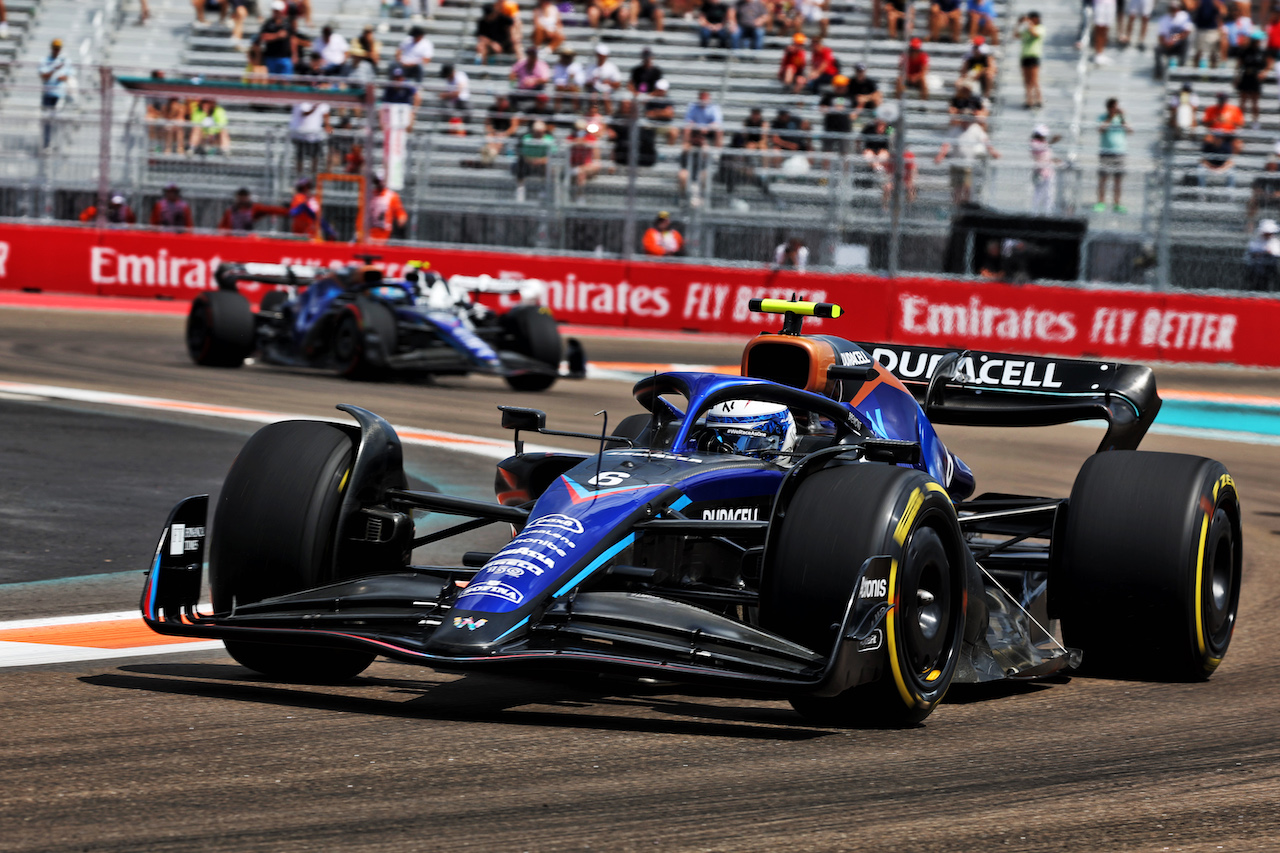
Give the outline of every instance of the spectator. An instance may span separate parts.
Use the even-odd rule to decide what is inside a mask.
[[[533,28],[532,42],[535,47],[544,48],[550,52],[558,51],[565,38],[563,24],[558,6],[554,0],[539,0],[533,14]]]
[[[766,125],[761,107],[752,107],[748,117],[743,123],[744,133],[744,148],[755,150],[766,150],[768,146],[768,140],[765,135],[764,130]]]
[[[230,144],[227,112],[212,97],[205,97],[198,101],[195,107],[191,109],[189,119],[192,126],[189,142],[189,153],[204,155],[206,142],[217,143],[219,153],[225,156],[230,156]]]
[[[713,40],[719,42],[720,48],[737,48],[738,34],[736,23],[736,10],[721,0],[703,0],[698,20],[700,45],[703,49],[708,48]]]
[[[668,95],[669,85],[668,80],[660,79],[655,83],[654,92],[644,104],[644,117],[649,123],[657,135],[662,136],[667,144],[674,144],[680,134],[674,124],[674,104]]]
[[[804,244],[803,240],[798,237],[790,237],[786,242],[777,246],[774,255],[774,267],[780,269],[792,269],[799,273],[805,272],[809,256],[809,250]]]
[[[577,195],[581,197],[587,182],[599,172],[601,167],[600,146],[601,135],[606,131],[598,113],[596,113],[585,118],[577,119],[569,139],[569,165]]]
[[[654,91],[654,87],[658,80],[662,79],[664,75],[660,67],[655,64],[652,59],[652,50],[648,47],[644,47],[641,52],[641,62],[631,69],[628,87],[632,94],[648,94]]]
[[[1228,13],[1229,17],[1224,27],[1221,42],[1221,55],[1224,60],[1228,58],[1237,58],[1249,45],[1254,29],[1254,24],[1249,16],[1250,8],[1248,2],[1241,4],[1233,4]]]
[[[253,201],[251,191],[247,188],[241,188],[236,192],[233,203],[224,213],[218,225],[219,230],[238,232],[252,232],[258,220],[270,216],[289,216],[289,209],[284,207],[260,204]]]
[[[1195,28],[1194,63],[1199,65],[1203,57],[1207,57],[1210,67],[1216,68],[1219,60],[1221,35],[1226,15],[1225,5],[1219,0],[1192,0],[1191,5],[1192,11],[1191,18]]]
[[[524,181],[529,176],[547,176],[550,158],[556,151],[555,137],[550,133],[545,121],[534,121],[529,131],[520,137],[518,144],[517,159],[515,166],[515,174],[517,181],[516,202],[524,202],[526,197]]]
[[[997,77],[997,69],[996,60],[990,46],[986,44],[984,36],[977,36],[962,59],[961,78],[969,81],[979,87],[985,97],[989,96],[994,88]]]
[[[909,150],[904,150],[902,156],[902,165],[901,169],[905,198],[908,203],[915,202],[917,195],[916,174],[917,170],[914,154]],[[885,176],[882,193],[882,206],[885,210],[889,208],[893,193],[896,179],[893,170],[889,170]]]
[[[964,0],[933,0],[930,9],[929,41],[938,41],[940,33],[944,27],[948,28],[952,43],[960,44],[961,34]]]
[[[1170,0],[1168,9],[1158,22],[1157,31],[1157,43],[1155,53],[1155,78],[1163,81],[1167,69],[1173,60],[1180,67],[1186,64],[1194,26],[1188,13],[1183,9],[1181,0]]]
[[[1135,23],[1140,17],[1141,25],[1137,42],[1138,51],[1145,51],[1146,47],[1145,43],[1148,25],[1155,6],[1155,0],[1127,0],[1123,25],[1123,32],[1119,41],[1122,47],[1128,47],[1133,41],[1133,32]]]
[[[432,58],[434,52],[433,43],[425,37],[425,29],[420,26],[413,26],[409,31],[408,35],[401,43],[396,52],[396,64],[403,70],[407,79],[420,83],[424,80],[425,68]]]
[[[180,188],[175,183],[170,183],[164,188],[162,197],[154,203],[150,217],[150,225],[158,227],[181,228],[193,228],[193,220],[190,206],[181,196]]]
[[[1059,161],[1055,158],[1051,146],[1060,140],[1060,135],[1050,136],[1049,128],[1045,125],[1038,125],[1033,131],[1029,147],[1033,165],[1031,211],[1034,215],[1052,215],[1056,208],[1056,174]]]
[[[718,179],[725,183],[727,193],[732,197],[740,185],[751,183],[758,187],[764,195],[781,208],[782,202],[773,196],[769,183],[757,173],[756,167],[760,162],[759,158],[751,155],[747,151],[761,147],[751,143],[749,134],[745,131],[738,131],[733,137],[720,159]]]
[[[968,34],[971,39],[980,35],[984,37],[992,44],[999,44],[999,30],[996,22],[997,14],[994,0],[967,0],[968,24]]]
[[[580,94],[585,88],[586,76],[581,64],[576,59],[576,53],[572,48],[564,47],[559,52],[558,62],[551,68],[551,80],[555,93],[555,110],[559,113],[567,102],[570,111],[575,113],[579,110]]]
[[[1039,13],[1034,11],[1018,19],[1015,35],[1021,42],[1021,70],[1024,86],[1024,107],[1028,109],[1039,108],[1043,106],[1039,79],[1040,67],[1043,56],[1045,29],[1041,23]],[[1131,2],[1148,2],[1148,0],[1131,0]],[[1145,38],[1145,18],[1142,30]]]
[[[813,41],[806,73],[806,88],[812,94],[817,94],[822,87],[828,86],[839,72],[839,63],[832,49],[824,43],[823,37],[818,36]]]
[[[683,253],[683,239],[681,233],[672,227],[670,215],[667,211],[659,211],[651,227],[647,229],[643,237],[643,247],[646,254],[657,256],[679,255]]]
[[[7,19],[7,12],[3,0],[0,0],[0,40],[9,38],[9,25]],[[145,15],[140,17],[139,24],[145,23]],[[143,0],[144,4],[143,8],[145,11],[145,0]]]
[[[807,54],[804,46],[808,40],[802,33],[796,33],[788,44],[781,59],[778,72],[778,78],[783,87],[794,93],[799,92],[805,81],[805,71],[808,65]]]
[[[408,216],[397,193],[386,187],[384,175],[380,172],[375,172],[373,176],[373,191],[370,195],[367,211],[366,222],[368,226],[368,238],[370,243],[384,243],[398,232],[402,232],[408,222]]]
[[[1101,65],[1111,64],[1112,60],[1105,54],[1105,49],[1108,43],[1109,31],[1116,25],[1117,11],[1117,0],[1092,0],[1093,16],[1093,42],[1094,54],[1092,58],[1095,63]]]
[[[1253,120],[1252,127],[1255,131],[1260,128],[1259,103],[1261,88],[1271,62],[1262,47],[1265,35],[1260,29],[1251,34],[1248,45],[1238,58],[1237,65],[1236,86],[1239,96],[1242,115],[1244,109],[1251,108]]]
[[[416,86],[406,81],[404,69],[397,66],[392,69],[390,81],[383,91],[382,104],[407,104],[410,108],[407,127],[411,127],[417,110],[421,102],[421,94]]]
[[[695,206],[700,203],[700,195],[701,177],[710,163],[710,153],[706,146],[706,135],[701,128],[694,128],[688,132],[680,155],[678,177],[679,194],[683,198],[691,189],[691,200]]]
[[[896,87],[896,95],[902,98],[904,87],[918,89],[922,100],[928,100],[929,96],[928,81],[928,73],[929,57],[923,49],[921,39],[914,38],[910,41],[908,50],[899,62],[902,72],[899,76]]]
[[[326,222],[322,219],[319,202],[313,190],[313,182],[309,177],[302,177],[295,183],[295,193],[291,201],[287,212],[290,217],[290,231],[295,235],[318,239],[322,232],[328,240],[336,237]]]
[[[70,71],[67,61],[61,54],[63,44],[61,39],[53,39],[50,44],[50,55],[40,62],[37,70],[42,82],[42,94],[41,98],[43,147],[47,149],[51,145],[54,123],[54,114],[59,107],[63,98],[66,97]]]
[[[269,75],[275,76],[290,75],[294,73],[295,50],[293,20],[287,16],[287,4],[281,0],[274,0],[271,6],[271,16],[262,26],[256,38],[261,48],[263,63],[266,67]]]
[[[1245,255],[1246,267],[1246,289],[1258,291],[1270,292],[1276,289],[1277,275],[1280,270],[1280,227],[1274,219],[1263,219],[1258,225],[1257,232],[1248,244]]]
[[[891,144],[894,131],[891,125],[881,117],[876,116],[861,131],[864,162],[873,173],[883,176],[889,173],[892,153]]]
[[[888,37],[892,40],[898,40],[905,20],[905,30],[909,32],[915,29],[914,18],[915,8],[914,4],[909,5],[907,0],[886,0],[888,4],[886,8]],[[931,26],[932,24],[932,9],[931,11]]]
[[[1216,104],[1207,108],[1204,112],[1202,124],[1212,131],[1216,131],[1229,135],[1234,135],[1244,124],[1244,114],[1240,108],[1230,103],[1228,91],[1219,91],[1216,96]]]
[[[488,64],[491,57],[503,54],[516,54],[516,43],[513,38],[514,19],[506,15],[498,1],[484,6],[484,14],[477,23],[476,32],[476,60],[478,64]]]
[[[519,60],[523,37],[522,21],[520,15],[520,8],[517,0],[503,0],[502,7],[502,13],[512,21],[510,33],[510,38],[515,50],[515,56]]]
[[[531,45],[522,58],[513,65],[509,75],[514,87],[511,100],[519,111],[528,102],[536,99],[550,81],[552,72],[546,62],[540,58],[537,48]]]
[[[602,111],[607,111],[613,94],[622,84],[622,78],[621,73],[616,64],[609,59],[610,51],[607,45],[599,44],[595,47],[596,65],[591,68],[587,75],[588,88],[592,91],[591,103],[601,105]]]
[[[381,46],[376,37],[373,25],[366,25],[354,42],[349,45],[348,53],[352,61],[352,67],[349,75],[352,79],[367,82],[374,80],[378,73]]]
[[[631,0],[630,17],[631,24],[643,19],[652,20],[655,31],[660,33],[664,31],[665,23],[665,11],[661,0]]]
[[[852,98],[855,114],[865,109],[874,109],[882,103],[882,95],[875,80],[868,76],[866,64],[859,62],[854,65],[854,75],[848,84],[848,95]]]
[[[322,28],[320,37],[313,42],[312,49],[321,55],[321,73],[326,76],[343,76],[347,73],[348,51],[350,46],[347,39],[335,31],[333,24],[327,24]]]
[[[996,160],[1001,156],[991,143],[990,139],[980,121],[973,119],[954,139],[944,142],[935,158],[935,163],[941,163],[945,158],[951,157],[950,178],[953,204],[957,207],[970,201],[972,196],[974,179],[974,168],[980,160],[988,156]]]
[[[1234,142],[1228,134],[1212,132],[1206,136],[1201,149],[1201,159],[1197,168],[1197,182],[1200,187],[1207,187],[1210,178],[1221,178],[1227,188],[1235,187],[1234,162]]]
[[[332,131],[329,105],[321,102],[295,102],[292,108],[289,129],[289,135],[294,144],[295,160],[295,172],[316,174],[325,157],[325,144]],[[310,160],[310,167],[306,166]]]
[[[1260,212],[1274,215],[1280,212],[1280,141],[1276,141],[1262,172],[1253,180],[1251,196],[1247,212],[1247,223],[1252,223]]]
[[[590,0],[587,10],[588,22],[590,26],[599,29],[607,21],[611,20],[620,28],[625,29],[631,27],[631,9],[630,4],[619,0]]]
[[[102,221],[108,224],[136,224],[136,216],[131,207],[127,205],[125,198],[120,195],[112,195],[109,200],[108,206]],[[79,221],[83,223],[91,223],[97,220],[98,212],[97,205],[91,205],[80,213]]]
[[[960,79],[956,85],[956,94],[950,101],[948,105],[948,111],[952,116],[951,125],[962,130],[967,127],[972,118],[985,119],[989,112],[987,103],[973,91],[973,86],[967,79]]]
[[[834,80],[833,90],[823,95],[819,103],[819,108],[823,115],[823,151],[843,156],[849,152],[849,137],[853,129],[853,119],[857,112],[853,99],[849,96],[849,79],[843,75],[838,75]]]
[[[488,110],[485,126],[485,144],[482,150],[482,161],[491,164],[509,143],[519,133],[520,123],[506,95],[498,95]]]
[[[609,133],[614,143],[613,156],[614,163],[620,166],[629,166],[632,153],[632,135],[634,132],[637,145],[635,153],[636,165],[644,167],[651,166],[657,161],[656,128],[642,123],[633,122],[637,101],[633,100],[620,100],[609,128]]]
[[[316,78],[324,76],[324,71],[323,58],[321,54],[312,50],[307,55],[301,66],[294,71],[300,76]]]
[[[821,39],[827,36],[829,24],[827,10],[828,0],[795,0],[795,14],[793,27],[797,32],[806,25],[810,25],[810,29],[816,26],[817,30],[816,38]]]
[[[771,14],[768,5],[762,0],[740,0],[735,8],[735,18],[738,26],[740,46],[744,45],[758,51],[763,48],[765,39],[771,18]]]
[[[224,23],[226,14],[223,0],[192,0],[192,4],[194,8],[197,23],[202,26],[207,24],[206,16],[206,12],[215,12],[219,13],[218,23]]]
[[[1105,194],[1108,174],[1113,178],[1113,211],[1122,215],[1128,211],[1121,205],[1121,192],[1127,148],[1127,135],[1131,130],[1126,121],[1117,99],[1111,98],[1106,101],[1106,112],[1099,117],[1098,131],[1100,135],[1100,161],[1098,177],[1098,201],[1094,206],[1094,212],[1106,211]]]
[[[783,163],[794,157],[799,157],[805,162],[800,166],[804,169],[808,162],[804,155],[810,148],[809,140],[805,132],[808,128],[800,117],[783,108],[778,111],[770,125],[770,133],[768,139],[768,147],[786,156],[775,161]]]
[[[687,143],[695,129],[701,135],[705,133],[714,134],[715,144],[718,148],[723,143],[723,117],[721,109],[718,105],[712,102],[710,92],[706,90],[699,91],[698,99],[690,104],[686,110],[684,117],[684,138]]]
[[[1267,40],[1266,45],[1268,56],[1274,59],[1280,56],[1280,6],[1273,5],[1269,15],[1266,28]]]
[[[439,76],[444,82],[444,88],[439,94],[439,99],[443,105],[455,113],[451,120],[465,121],[470,110],[470,96],[469,75],[451,63],[442,66]]]
[[[1169,104],[1169,127],[1176,138],[1186,138],[1193,132],[1197,125],[1196,115],[1199,107],[1199,101],[1190,83],[1184,83],[1178,93],[1170,97]]]

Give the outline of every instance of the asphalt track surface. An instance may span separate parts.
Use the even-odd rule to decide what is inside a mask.
[[[1280,454],[1275,447],[1152,435],[1144,447],[1218,457],[1232,470],[1244,498],[1246,563],[1238,629],[1223,667],[1204,685],[1082,679],[1013,688],[957,689],[924,726],[909,731],[848,731],[808,726],[782,702],[743,696],[701,695],[666,685],[580,684],[452,675],[381,661],[350,686],[305,688],[256,678],[216,650],[0,670],[0,851],[282,850],[536,851],[549,850],[1276,850],[1280,845],[1280,670],[1276,660],[1280,598]],[[253,424],[92,404],[24,399],[0,394],[0,620],[130,609],[167,508],[185,494],[213,490]],[[0,380],[86,388],[322,416],[343,401],[371,407],[396,423],[503,438],[494,406],[512,398],[497,380],[473,377],[426,385],[364,385],[257,366],[238,371],[197,370],[181,351],[179,318],[0,310]],[[1063,495],[1100,433],[1064,427],[1013,431],[946,429],[943,436],[978,473],[980,489]],[[586,380],[519,400],[548,409],[551,424],[572,430],[597,428],[602,407],[615,419],[634,410],[625,382]],[[739,344],[702,338],[667,341],[590,339],[590,356],[612,361],[733,363]],[[492,461],[458,452],[409,447],[410,474],[420,483],[483,497],[491,487]],[[1280,396],[1280,380],[1260,371],[1160,370],[1161,386]]]

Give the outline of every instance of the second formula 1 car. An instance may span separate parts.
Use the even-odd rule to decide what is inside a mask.
[[[548,429],[540,410],[503,407],[503,424],[515,430],[515,454],[497,466],[495,502],[408,489],[396,432],[373,412],[341,406],[357,423],[281,422],[258,431],[237,456],[208,525],[208,496],[182,500],[165,523],[141,600],[144,620],[159,633],[221,639],[237,662],[278,679],[339,680],[356,676],[379,655],[449,670],[562,668],[745,688],[787,698],[798,711],[823,725],[917,725],[935,709],[952,683],[1037,679],[1078,669],[1129,678],[1207,679],[1226,654],[1235,624],[1242,569],[1241,512],[1234,481],[1221,464],[1207,458],[1135,450],[1161,405],[1150,368],[1114,363],[855,343],[835,336],[802,334],[803,315],[839,316],[835,305],[756,300],[753,308],[785,314],[783,328],[748,342],[739,375],[675,372],[644,378],[633,389],[641,410],[597,437]],[[1043,426],[1084,419],[1105,419],[1108,431],[1064,498],[975,492],[973,472],[940,440],[934,424]],[[495,552],[466,552],[447,565],[415,565],[413,550],[487,524],[510,525],[514,536]],[[595,453],[525,452],[521,435],[572,436],[599,444]],[[458,525],[420,535],[415,521],[428,513],[462,516]],[[207,546],[212,611],[198,609]]]
[[[411,264],[403,279],[389,279],[367,262],[334,269],[278,264],[221,264],[215,276],[219,289],[200,294],[192,303],[186,327],[186,346],[196,364],[238,367],[251,355],[273,364],[326,368],[352,378],[377,378],[398,370],[437,375],[500,374],[514,391],[536,391],[549,388],[560,375],[560,364],[566,348],[550,310],[542,305],[546,285],[537,281],[454,276],[447,279]],[[518,297],[519,304],[502,313],[472,299],[474,293],[499,293]],[[243,281],[284,287],[266,292],[256,314],[237,286]],[[585,376],[585,357],[577,340],[567,341],[568,377]]]

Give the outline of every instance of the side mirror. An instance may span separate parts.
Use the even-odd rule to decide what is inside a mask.
[[[497,406],[502,413],[501,426],[506,429],[521,431],[540,431],[545,428],[546,420],[546,413],[537,409],[509,406]]]

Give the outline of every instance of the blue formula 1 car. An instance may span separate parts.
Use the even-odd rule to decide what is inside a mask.
[[[389,424],[370,412],[342,405],[356,425],[299,421],[270,424],[252,437],[230,469],[208,529],[206,495],[179,502],[163,530],[142,598],[143,617],[159,633],[221,639],[240,664],[274,678],[331,681],[357,676],[378,654],[448,670],[554,667],[746,688],[787,698],[803,714],[826,725],[912,725],[926,718],[953,683],[1042,678],[1081,667],[1095,673],[1188,680],[1206,679],[1224,657],[1234,629],[1241,577],[1241,514],[1234,483],[1221,464],[1199,457],[1135,451],[1160,405],[1150,369],[1122,364],[875,345],[801,332],[804,315],[839,316],[837,305],[757,300],[754,309],[785,314],[783,328],[747,343],[740,376],[692,373],[655,374],[634,386],[641,411],[599,437],[551,430],[538,410],[504,407],[503,424],[515,430],[515,454],[498,465],[495,503],[407,489],[398,439]],[[1041,425],[1095,418],[1109,423],[1101,447],[1083,464],[1069,498],[986,494],[973,498],[974,474],[941,442],[933,424]],[[413,549],[489,523],[510,524],[514,537],[495,553],[467,552],[452,565],[413,565]],[[583,438],[601,445],[598,453],[524,452],[527,433]],[[419,536],[414,520],[427,512],[465,517],[457,525]],[[206,545],[213,612],[197,610]]]
[[[537,281],[455,276],[445,279],[413,263],[402,279],[385,279],[373,256],[363,256],[364,264],[334,269],[274,264],[222,264],[215,276],[219,288],[194,298],[186,326],[187,349],[197,365],[239,367],[251,355],[273,364],[331,369],[351,378],[379,378],[396,371],[437,375],[492,374],[502,376],[514,391],[546,390],[558,379],[565,348],[550,309],[541,306],[546,285]],[[518,294],[519,304],[502,314],[471,299],[474,293]],[[256,314],[237,287],[243,281],[284,287],[266,292]],[[585,356],[577,340],[568,340],[569,377],[585,376]]]

